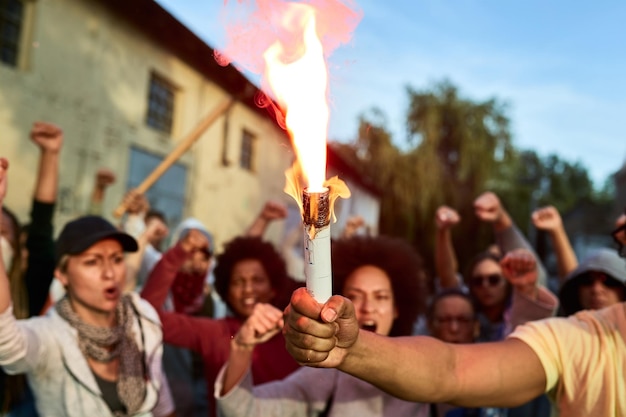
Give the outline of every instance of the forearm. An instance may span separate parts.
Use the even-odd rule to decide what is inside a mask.
[[[559,276],[562,282],[566,276],[578,266],[578,260],[567,235],[563,228],[560,228],[553,231],[549,234],[551,239],[556,256]]]
[[[545,374],[538,358],[528,346],[519,340],[512,339],[497,343],[458,345],[446,344],[433,338],[420,336],[415,337],[389,338],[361,331],[358,339],[338,369],[371,383],[394,396],[410,401],[421,402],[447,402],[467,407],[484,406],[494,406],[507,407],[519,405],[541,394],[545,388]]]
[[[455,252],[453,247],[450,230],[448,229],[437,231],[435,245],[435,261],[436,273],[439,279],[442,288],[454,288],[460,286],[457,278],[458,264]]]
[[[450,392],[454,391],[452,384],[454,379],[450,377],[454,372],[455,355],[451,346],[433,338],[420,336],[412,337],[392,338],[380,336],[367,331],[360,331],[357,341],[338,369],[369,382],[392,395],[408,401],[423,402],[444,402],[450,400]]]
[[[266,219],[262,217],[258,217],[249,227],[246,232],[245,235],[249,237],[262,237],[267,229],[268,223]]]
[[[225,395],[231,391],[242,379],[250,369],[252,361],[252,353],[255,345],[244,345],[238,344],[233,338],[230,345],[230,354],[229,359],[225,367],[223,385],[221,391],[221,395]]]
[[[55,206],[54,203],[47,203],[39,201],[35,197],[31,212],[31,221],[27,236],[26,245],[28,252],[28,258],[27,267],[24,278],[28,295],[29,316],[34,316],[39,314],[47,301],[49,292],[49,288],[53,278],[55,264],[53,230],[52,220]]]
[[[135,291],[137,284],[137,275],[138,275],[148,242],[146,238],[142,234],[137,240],[138,246],[138,250],[135,252],[127,254],[125,259],[127,268],[126,275],[125,292]]]
[[[49,151],[43,150],[39,162],[39,168],[35,191],[35,199],[41,202],[48,203],[52,203],[56,201],[58,182],[59,160],[59,153],[55,151]]]
[[[166,252],[155,266],[151,272],[141,293],[141,297],[145,299],[152,304],[155,309],[160,310],[164,303],[170,290],[171,285],[176,277],[177,272],[184,262],[187,256],[179,244]]]
[[[541,285],[546,285],[547,279],[547,273],[535,250],[515,224],[511,223],[508,227],[496,231],[495,235],[498,246],[503,255],[515,249],[526,249],[532,253],[537,262],[538,275],[537,282]]]

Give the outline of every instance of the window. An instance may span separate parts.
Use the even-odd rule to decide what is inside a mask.
[[[243,130],[242,137],[241,145],[240,162],[240,167],[253,172],[253,156],[254,139],[255,139],[254,135],[246,130]]]
[[[175,91],[174,87],[164,79],[152,73],[150,83],[148,101],[147,124],[152,127],[166,133],[171,133],[173,119]]]
[[[17,66],[21,30],[24,5],[22,0],[0,0],[0,61],[11,66]]]
[[[182,164],[176,163],[171,166],[145,194],[150,204],[151,208],[161,211],[165,214],[170,226],[178,225],[182,219],[185,205],[185,194],[187,178],[187,168]],[[150,153],[135,147],[131,147],[127,189],[135,188],[164,160],[161,156]]]

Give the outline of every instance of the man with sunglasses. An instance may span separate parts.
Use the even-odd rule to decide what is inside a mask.
[[[386,338],[359,329],[352,302],[340,296],[334,296],[321,306],[302,288],[293,293],[291,302],[285,311],[284,332],[289,352],[300,364],[317,367],[334,367],[369,382],[402,399],[421,402],[447,402],[469,407],[489,406],[496,407],[509,407],[521,404],[545,392],[549,394],[563,416],[626,416],[626,396],[624,392],[624,376],[626,372],[626,303],[621,302],[599,310],[586,310],[569,317],[550,318],[521,325],[505,340],[493,343],[461,345],[444,343],[431,337]],[[621,245],[626,245],[626,232],[614,233]]]

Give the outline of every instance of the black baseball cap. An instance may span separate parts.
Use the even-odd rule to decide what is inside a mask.
[[[138,247],[137,241],[129,234],[122,232],[102,217],[96,216],[84,216],[67,223],[56,240],[55,250],[56,262],[58,263],[63,255],[75,255],[83,252],[96,243],[105,239],[114,239],[118,241],[125,252],[133,252],[137,251]]]

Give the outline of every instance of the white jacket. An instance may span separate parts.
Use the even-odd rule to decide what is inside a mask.
[[[104,400],[98,385],[85,357],[79,349],[77,331],[52,308],[46,316],[32,318],[25,320],[15,320],[11,307],[0,314],[0,364],[8,374],[26,373],[36,400],[37,409],[41,417],[107,417],[113,415]],[[134,416],[146,417],[151,416],[157,417],[168,415],[174,410],[167,382],[162,370],[162,331],[157,312],[145,301],[134,294],[132,300],[136,314],[132,330],[139,348],[145,352],[145,359],[148,376],[146,396],[139,412]]]

